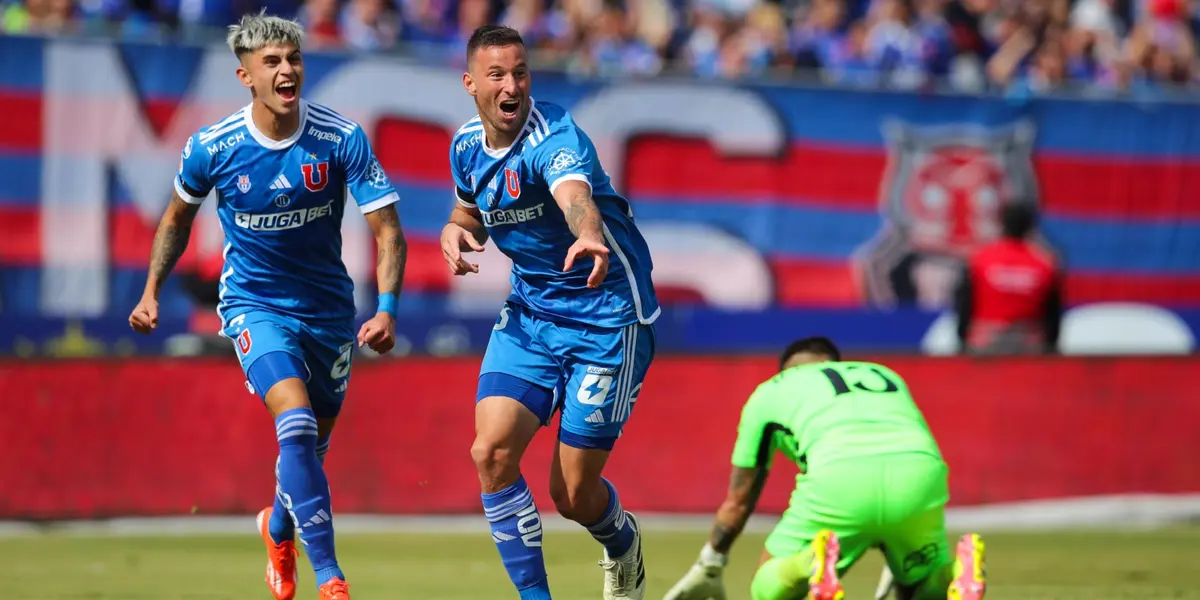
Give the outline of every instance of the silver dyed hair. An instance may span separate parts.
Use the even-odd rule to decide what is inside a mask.
[[[239,58],[244,54],[257,51],[269,45],[290,43],[299,48],[304,38],[304,29],[295,21],[267,15],[265,9],[259,13],[244,15],[237,24],[228,26],[227,45]]]

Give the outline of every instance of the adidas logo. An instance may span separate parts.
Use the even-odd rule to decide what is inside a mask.
[[[596,424],[604,424],[606,421],[600,409],[597,409],[587,417],[585,419],[586,422]]]
[[[289,180],[287,179],[285,175],[281,174],[272,182],[268,189],[275,190],[281,190],[290,189],[293,187]]]
[[[332,517],[321,508],[314,516],[305,523],[304,527],[309,527],[322,524],[330,521]]]

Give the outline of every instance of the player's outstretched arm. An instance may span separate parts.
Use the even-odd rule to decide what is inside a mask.
[[[460,248],[463,252],[472,251],[480,251],[489,238],[487,230],[483,222],[482,215],[478,208],[468,207],[458,204],[451,213],[450,222],[458,225],[471,234],[471,240],[464,240]],[[469,244],[473,240],[476,244]]]
[[[733,544],[744,528],[754,510],[767,478],[767,469],[761,466],[752,468],[734,467],[731,476],[729,489],[725,500],[717,511],[716,518],[710,537],[709,546],[720,554],[727,555]]]
[[[157,326],[158,314],[158,298],[165,281],[187,248],[194,220],[200,205],[184,201],[176,191],[159,223],[152,245],[149,270],[142,298],[131,314],[129,321],[132,328],[139,333],[148,334]]]
[[[477,264],[469,263],[462,258],[463,252],[483,252],[488,235],[482,219],[482,215],[477,208],[465,206],[460,201],[452,211],[448,222],[441,231],[440,244],[444,258],[450,270],[454,275],[459,276],[469,273],[478,273],[479,268]]]
[[[586,181],[569,180],[559,183],[553,191],[553,195],[566,220],[568,227],[578,240],[568,251],[563,270],[570,271],[576,259],[591,256],[594,261],[593,269],[588,279],[588,287],[596,288],[603,282],[608,270],[608,250],[604,240],[602,227],[604,222],[592,196],[590,185]]]
[[[377,279],[379,291],[377,314],[361,326],[358,338],[359,347],[366,345],[380,354],[389,352],[395,346],[395,320],[397,308],[397,300],[401,292],[406,264],[407,246],[398,214],[393,203],[366,214],[366,219],[375,237],[377,248]]]

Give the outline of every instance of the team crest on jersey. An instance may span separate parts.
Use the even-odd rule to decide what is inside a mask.
[[[244,355],[249,353],[252,347],[252,338],[249,330],[245,329],[240,332],[237,337],[236,340],[239,351]]]
[[[246,193],[250,190],[251,186],[251,181],[249,175],[238,175],[237,187],[242,193]]]
[[[325,188],[328,180],[328,162],[307,163],[301,166],[304,179],[304,184],[307,189],[312,192],[319,192]]]
[[[520,185],[519,164],[514,164],[512,168],[505,168],[504,173],[505,185],[506,191],[511,198],[515,199],[519,198],[521,192]]]
[[[577,168],[582,164],[583,160],[579,153],[572,149],[564,147],[556,151],[552,156],[546,168],[546,175],[551,176],[556,175]]]
[[[368,183],[373,187],[377,189],[385,189],[390,186],[390,182],[384,170],[376,158],[372,158],[371,162],[368,168],[367,179]]]
[[[1031,122],[1022,121],[1003,127],[984,130],[975,126],[920,127],[894,121],[884,126],[890,156],[881,189],[884,227],[859,253],[866,295],[876,304],[913,303],[936,306],[944,304],[951,282],[947,281],[962,259],[977,246],[994,240],[1000,232],[999,213],[1003,205],[1016,201],[1036,202],[1037,186],[1031,158],[1036,129]]]
[[[287,207],[290,203],[290,197],[286,194],[278,194],[273,200],[273,202],[276,207],[283,208]]]

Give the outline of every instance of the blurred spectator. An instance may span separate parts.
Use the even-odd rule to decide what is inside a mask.
[[[902,88],[914,88],[926,82],[929,63],[935,50],[930,42],[917,30],[912,0],[874,0],[868,15],[869,27],[865,44],[865,51],[868,63],[874,70],[880,73],[891,86]]]
[[[683,44],[682,59],[693,74],[703,77],[717,77],[720,73],[720,59],[722,47],[734,33],[735,27],[733,19],[718,6],[710,3],[706,0],[700,0],[690,7],[690,25]]]
[[[1165,83],[1181,84],[1190,81],[1194,75],[1197,49],[1193,34],[1189,27],[1186,0],[1149,0],[1147,13],[1133,29],[1126,41],[1123,57],[1133,74],[1134,80],[1142,84]]]
[[[4,8],[0,31],[9,35],[45,35],[71,33],[78,29],[78,24],[75,20],[75,6],[71,0],[26,0],[20,3],[13,3]]]
[[[387,0],[349,0],[340,13],[340,25],[341,35],[347,47],[362,51],[374,51],[392,49],[398,42],[401,30],[399,14]]]
[[[316,50],[341,47],[344,43],[338,21],[338,5],[337,0],[306,0],[300,9],[297,19],[304,27],[307,35],[306,45]]]
[[[1002,209],[1002,239],[977,249],[969,258],[961,276],[955,296],[955,308],[959,318],[958,333],[962,351],[974,354],[1020,354],[1053,353],[1057,348],[1063,308],[1060,271],[1056,259],[1042,246],[1031,238],[1036,226],[1036,208],[1029,202],[1011,202]]]
[[[585,35],[584,45],[578,56],[580,64],[576,66],[585,72],[604,75],[624,74],[638,76],[650,76],[658,73],[661,68],[661,60],[655,49],[635,35],[635,23],[629,19],[623,7],[615,0],[607,0]]]
[[[461,63],[462,46],[473,28],[493,21],[520,29],[537,65],[553,62],[585,74],[648,76],[679,68],[699,77],[728,78],[761,77],[778,73],[815,72],[832,84],[913,89],[937,84],[967,91],[999,90],[1018,95],[1034,95],[1076,89],[1116,92],[1155,91],[1200,83],[1195,36],[1200,22],[1191,0],[394,0],[77,0],[0,0],[3,33],[49,35],[99,28],[122,37],[160,39],[164,29],[182,27],[219,41],[226,25],[242,14],[265,7],[269,12],[295,17],[305,26],[312,49],[346,48],[366,52],[404,50],[432,63]]]

